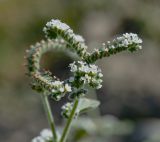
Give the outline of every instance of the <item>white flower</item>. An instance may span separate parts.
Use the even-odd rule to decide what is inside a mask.
[[[98,67],[95,65],[90,65],[90,72],[94,73],[95,75],[98,71]]]
[[[67,92],[71,92],[72,91],[71,86],[70,86],[67,84],[65,84],[65,89]]]
[[[98,89],[99,89],[103,86],[100,84],[99,83],[97,87],[95,88]]]
[[[77,70],[77,65],[75,65],[75,60],[73,63],[69,64],[70,69],[71,67],[70,71],[72,72],[76,72]]]
[[[139,44],[143,43],[142,42],[142,41],[138,36],[137,34],[131,33],[127,33],[123,34],[123,36],[116,39],[119,41],[121,46],[127,47],[132,44],[135,44],[139,45],[138,47],[140,47],[140,45]]]
[[[82,42],[83,43],[85,41],[83,37],[79,35],[74,35],[75,40],[78,42]]]
[[[43,129],[40,133],[40,136],[38,136],[32,139],[32,142],[44,142],[52,140],[53,136],[51,130],[47,129]]]
[[[65,82],[62,81],[54,81],[53,83],[52,81],[53,89],[51,90],[53,94],[54,93],[59,93],[59,92],[63,93],[64,91],[64,87],[63,83]]]
[[[97,79],[97,83],[101,83],[100,84],[104,81],[101,79]]]
[[[81,65],[85,65],[86,63],[82,61],[76,61]]]
[[[31,142],[45,142],[45,140],[40,136],[36,136],[38,137],[33,138]]]
[[[51,131],[48,129],[43,129],[40,133],[41,137],[46,140],[48,140],[52,139],[53,136]]]
[[[111,45],[111,48],[113,49],[117,48],[113,45]]]
[[[89,68],[86,66],[82,65],[79,69],[79,71],[88,73],[89,72]]]
[[[70,63],[71,71],[74,72],[74,76],[75,76],[74,78],[70,78],[69,81],[72,82],[75,80],[73,79],[78,77],[80,82],[82,86],[87,84],[92,87],[95,88],[99,85],[97,84],[101,84],[102,82],[101,76],[102,78],[103,76],[103,74],[102,74],[100,69],[98,68],[99,67],[93,64],[87,64],[86,62],[80,61],[76,61],[78,62],[73,62],[71,65]],[[77,69],[74,69],[75,68]]]
[[[82,77],[79,79],[85,83],[87,82],[87,81],[86,77]]]
[[[63,82],[59,81],[55,81],[51,83],[53,84],[51,85],[58,86],[63,84]]]
[[[103,74],[101,73],[98,74],[99,77],[103,77]]]
[[[60,92],[64,92],[64,87],[62,87],[60,88],[59,89]]]
[[[97,70],[98,67],[95,65],[92,64],[90,65],[91,69],[96,70]]]
[[[56,93],[58,91],[54,89],[50,90],[53,92],[51,93]]]
[[[120,47],[124,47],[128,48],[129,46],[134,45],[136,49],[137,48],[141,49],[143,47],[140,45],[142,42],[142,41],[138,36],[137,34],[131,33],[126,33],[122,35],[123,36],[117,37],[117,38],[113,40],[113,43],[107,42],[109,48],[112,49],[119,48]]]
[[[85,74],[86,81],[89,83],[91,79],[91,77],[87,74]]]
[[[130,41],[131,43],[131,41],[138,44],[142,43],[142,40],[136,35],[138,34],[131,33],[127,33],[122,35],[127,39],[129,40],[127,41]]]
[[[67,24],[63,23],[59,20],[55,19],[57,20],[52,19],[50,22],[47,22],[46,27],[51,28],[55,28],[55,27],[59,29],[66,30],[70,29],[70,28]]]

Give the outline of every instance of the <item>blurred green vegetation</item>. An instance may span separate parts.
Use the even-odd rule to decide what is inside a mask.
[[[75,32],[81,34],[85,37],[91,51],[95,47],[100,47],[102,42],[112,39],[117,35],[126,32],[137,32],[144,41],[143,50],[134,54],[123,53],[98,62],[104,74],[104,80],[103,89],[97,92],[98,98],[102,103],[100,110],[101,115],[110,114],[123,120],[130,120],[134,126],[133,130],[126,134],[125,138],[121,139],[119,136],[111,135],[108,137],[109,130],[106,130],[107,140],[104,136],[102,141],[117,142],[125,141],[130,142],[158,142],[160,138],[154,138],[153,132],[160,132],[159,122],[160,110],[160,63],[159,65],[160,57],[160,24],[160,0],[130,0],[132,1],[122,0],[115,1],[109,0],[33,0],[22,1],[20,0],[0,0],[0,88],[0,141],[5,142],[28,142],[33,137],[38,134],[41,129],[48,126],[44,114],[39,95],[32,91],[29,85],[29,80],[25,75],[24,59],[25,51],[29,46],[37,41],[44,39],[44,35],[42,29],[46,22],[53,18],[57,18],[71,26]],[[47,62],[44,66],[63,78],[69,75],[67,69],[68,64],[72,60],[62,54],[57,55],[53,54],[45,57]],[[58,121],[60,117],[59,108],[64,102],[59,103],[51,101],[53,108],[53,112],[56,116]]]

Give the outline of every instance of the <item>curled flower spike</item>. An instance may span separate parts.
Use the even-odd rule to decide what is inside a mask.
[[[101,59],[103,57],[109,57],[111,55],[118,53],[122,51],[127,50],[131,52],[141,49],[142,49],[142,41],[137,35],[137,34],[130,33],[126,33],[126,34],[121,35],[123,36],[118,37],[111,42],[109,40],[106,45],[105,43],[102,44],[102,48],[98,49],[97,49],[87,57],[86,57],[85,61],[88,63],[93,63],[99,59]]]
[[[32,84],[32,88],[40,92],[44,92],[53,96],[51,97],[55,99],[55,100],[59,100],[67,93],[71,92],[71,87],[67,82],[63,81],[59,81],[59,80],[56,76],[52,77],[52,74],[48,71],[41,71],[40,66],[40,60],[43,54],[47,52],[48,51],[59,48],[59,49],[63,49],[66,45],[62,40],[58,40],[54,41],[50,40],[45,41],[40,41],[42,42],[36,44],[35,46],[31,46],[30,50],[28,50],[27,55],[27,59],[28,63],[27,65],[28,69],[28,73],[27,74],[31,77],[32,81],[31,86]]]
[[[47,38],[53,39],[61,37],[62,38],[66,41],[68,45],[67,46],[67,47],[77,51],[77,53],[82,59],[85,56],[87,47],[84,42],[84,40],[82,36],[74,34],[72,29],[66,24],[61,22],[60,20],[55,20],[53,19],[47,23],[43,30]]]

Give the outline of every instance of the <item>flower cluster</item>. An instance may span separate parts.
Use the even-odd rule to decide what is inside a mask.
[[[113,43],[111,46],[109,42],[109,48],[115,49],[113,48],[119,48],[124,47],[129,49],[129,50],[133,47],[130,47],[134,45],[134,50],[138,49],[142,49],[141,42],[142,44],[142,40],[137,36],[139,35],[132,33],[127,33],[123,34],[121,37],[117,37],[114,41],[113,39]]]
[[[74,39],[79,42],[82,43],[86,42],[85,41],[84,38],[80,35],[74,35]]]
[[[84,39],[82,36],[74,34],[72,29],[66,24],[61,22],[60,20],[56,20],[52,19],[51,21],[47,22],[46,26],[43,28],[43,30],[45,34],[47,37],[51,37],[51,35],[49,35],[49,32],[53,30],[56,30],[54,31],[59,30],[64,31],[69,34],[70,34],[70,36],[74,38],[75,41],[79,42],[84,43],[85,40]],[[56,33],[60,35],[62,33]]]
[[[59,29],[58,30],[66,31],[72,34],[73,34],[73,32],[67,24],[61,22],[60,20],[56,19],[57,20],[52,19],[51,21],[47,22],[46,26],[43,28],[44,34],[45,32],[46,37],[50,37],[53,36],[51,37],[56,38],[57,37],[57,33],[52,31]]]
[[[105,43],[102,44],[102,48],[98,49],[95,49],[94,52],[85,57],[85,61],[88,63],[93,63],[99,59],[103,58],[104,57],[109,57],[111,55],[118,53],[122,51],[127,50],[132,52],[142,48],[141,43],[142,45],[142,40],[136,35],[138,34],[130,33],[126,33],[110,42],[109,40],[106,45]]]
[[[51,21],[47,22],[46,26],[43,29],[44,32],[47,38],[56,39],[54,38],[60,37],[65,40],[68,44],[68,46],[67,47],[72,50],[76,52],[77,52],[77,53],[81,58],[85,58],[83,57],[85,56],[87,47],[84,42],[85,42],[82,36],[74,34],[72,29],[66,24],[61,22],[60,20],[56,20],[52,19]]]
[[[71,102],[72,103],[69,102],[67,103],[64,105],[63,105],[61,109],[62,109],[61,114],[64,118],[69,118],[70,115],[73,108],[73,103]],[[79,114],[79,110],[77,109],[75,113],[74,119],[75,117],[76,119]]]
[[[40,136],[38,136],[34,138],[33,138],[31,142],[48,142],[52,141],[53,137],[52,132],[48,129],[44,129],[40,132]]]
[[[101,82],[102,84],[102,80],[103,74],[102,75],[101,71],[96,65],[92,64],[87,64],[86,62],[80,61],[76,61],[78,62],[74,62],[69,65],[70,67],[70,71],[74,73],[74,77],[72,77],[71,76],[70,81],[74,87],[75,86],[77,88],[84,87],[85,85],[89,85],[91,87],[98,89],[102,87]]]
[[[58,101],[59,100],[67,93],[72,91],[71,87],[67,82],[65,85],[64,81],[54,81],[53,83],[52,81],[53,88],[51,90],[51,97],[56,100]]]

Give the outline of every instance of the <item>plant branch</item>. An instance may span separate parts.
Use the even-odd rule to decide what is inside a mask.
[[[66,142],[67,137],[70,130],[71,124],[73,119],[75,115],[76,110],[79,102],[79,99],[76,99],[74,103],[73,108],[71,112],[70,117],[69,117],[66,125],[64,129],[61,137],[60,142]]]
[[[48,120],[50,126],[53,136],[53,142],[57,142],[57,137],[55,125],[51,110],[50,105],[48,100],[48,96],[45,94],[43,94],[41,95],[44,107]]]

